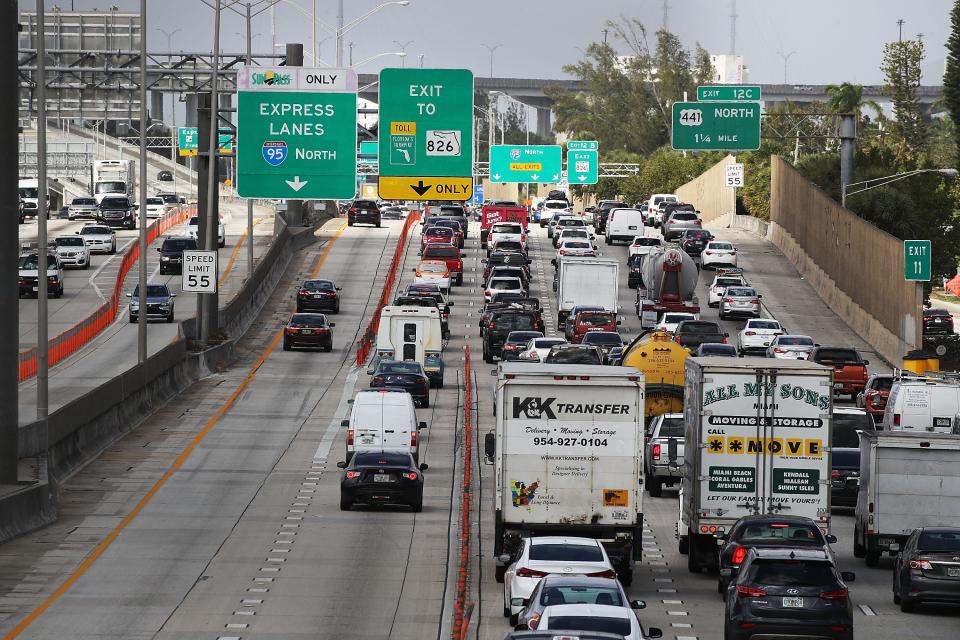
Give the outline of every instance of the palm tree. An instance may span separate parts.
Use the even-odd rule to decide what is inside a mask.
[[[839,114],[855,113],[859,114],[860,110],[864,103],[862,98],[863,86],[858,84],[852,84],[847,81],[839,85],[830,85],[826,87],[826,93],[829,97],[828,104],[830,111]]]

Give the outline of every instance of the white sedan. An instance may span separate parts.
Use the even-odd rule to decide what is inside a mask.
[[[525,245],[527,240],[522,224],[517,223],[498,223],[491,226],[489,233],[487,242],[491,245],[501,240],[510,240],[519,242]]]
[[[485,301],[489,301],[495,293],[502,293],[507,292],[520,294],[522,296],[526,296],[527,292],[524,288],[521,278],[507,277],[494,277],[490,279],[484,292]]]
[[[146,200],[146,214],[147,218],[160,218],[166,211],[166,206],[163,199],[158,197],[148,197]]]
[[[199,216],[192,216],[188,223],[188,235],[194,239],[198,239],[198,232]],[[219,220],[218,225],[218,247],[223,248],[225,245],[225,228],[223,222]]]
[[[653,247],[660,246],[664,243],[661,238],[656,237],[636,236],[632,242],[628,247],[628,258],[637,255],[648,255]]]
[[[601,544],[597,540],[589,538],[547,536],[522,539],[522,546],[515,560],[503,571],[504,593],[504,614],[511,616],[519,613],[542,577],[550,575],[607,577],[616,578],[617,574]],[[502,556],[497,560],[505,564],[506,557]],[[635,615],[627,609],[628,614]],[[626,584],[630,583],[626,580],[622,580]]]
[[[802,335],[785,335],[775,336],[766,350],[766,357],[777,359],[795,359],[806,360],[815,347],[820,346],[815,343],[811,337]]]
[[[116,236],[114,230],[110,227],[106,225],[92,225],[88,224],[83,227],[76,233],[81,237],[91,253],[100,253],[113,254],[116,250]]]
[[[701,255],[701,264],[704,269],[722,267],[736,267],[738,263],[737,252],[735,248],[730,242],[713,240],[707,243]]]
[[[659,323],[655,327],[656,330],[662,330],[672,334],[681,322],[691,320],[699,320],[697,314],[682,312],[665,312]]]
[[[597,257],[597,252],[594,246],[589,240],[577,239],[568,239],[559,245],[557,254],[558,258],[562,256],[585,257]]]
[[[662,638],[662,630],[651,626],[645,635],[634,611],[630,608],[605,604],[559,604],[545,607],[535,627],[539,631],[582,629],[610,633],[625,640],[643,640],[647,638]],[[570,637],[566,635],[559,637]]]
[[[719,306],[720,301],[727,287],[747,286],[745,280],[740,275],[730,276],[721,274],[715,277],[708,290],[708,307],[715,307]]]
[[[755,351],[765,351],[775,337],[785,332],[778,321],[770,319],[763,318],[761,319],[750,319],[739,333],[737,345],[740,355]]]
[[[560,338],[542,337],[530,340],[526,346],[526,349],[517,356],[519,360],[525,362],[539,363],[544,361],[551,348],[556,345],[565,344],[567,340]]]

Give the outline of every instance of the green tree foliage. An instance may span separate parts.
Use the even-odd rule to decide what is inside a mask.
[[[862,97],[863,89],[862,85],[845,82],[839,85],[827,85],[826,92],[828,96],[828,108],[833,112],[838,114],[855,113],[859,113],[863,98]]]
[[[960,129],[960,0],[955,0],[954,5],[950,15],[951,29],[947,44],[946,70],[943,80],[943,96],[950,118],[954,133],[955,148],[960,148],[960,141],[955,137]],[[956,165],[960,165],[960,159],[955,156],[953,161]]]
[[[921,66],[925,55],[923,41],[905,40],[885,44],[881,67],[886,79],[884,92],[891,97],[895,119],[891,124],[892,131],[898,142],[898,155],[901,160],[919,154],[925,145],[927,137],[927,129],[922,106],[917,95],[922,75]]]

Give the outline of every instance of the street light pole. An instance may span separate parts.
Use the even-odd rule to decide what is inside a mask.
[[[140,83],[139,164],[139,176],[140,180],[138,217],[139,221],[139,272],[138,285],[139,289],[138,304],[138,363],[143,364],[147,358],[147,262],[146,258],[147,246],[147,219],[146,215],[147,181],[147,152],[146,141],[147,125],[146,121],[147,115],[146,101],[147,97],[147,48],[146,43],[147,35],[146,0],[140,0],[140,29],[141,33],[140,52]]]
[[[343,64],[343,36],[344,16],[343,12],[344,4],[343,0],[338,0],[338,9],[336,30],[335,34],[336,46],[336,68],[342,68]]]
[[[217,234],[218,219],[216,202],[218,197],[217,173],[219,128],[218,119],[219,114],[218,75],[219,67],[220,35],[222,0],[214,0],[214,29],[213,52],[214,68],[211,76],[210,95],[208,154],[207,191],[206,224],[199,235],[204,242],[203,250],[215,251],[217,247]],[[202,302],[200,318],[200,340],[205,343],[214,337],[214,330],[218,321],[218,295],[214,294],[198,294]]]
[[[254,241],[253,232],[253,200],[248,198],[247,203],[247,275],[249,280],[253,276],[254,258],[253,245]],[[246,11],[246,66],[252,65],[252,49],[251,22],[252,18],[251,11],[251,3],[247,2],[245,7]],[[316,47],[316,41],[314,38],[314,44]]]
[[[37,108],[38,206],[37,210],[38,232],[38,292],[37,383],[37,418],[46,421],[48,414],[48,288],[47,257],[47,221],[49,210],[47,199],[46,142],[46,106],[45,102],[46,86],[45,33],[45,9],[43,0],[36,0],[37,24],[37,71],[36,92]]]
[[[489,77],[493,78],[493,55],[496,50],[504,45],[498,44],[492,47],[486,44],[481,43],[481,46],[485,48],[489,51],[490,60],[489,61]]]
[[[408,46],[414,42],[413,40],[405,42],[401,42],[397,40],[392,41],[399,46],[401,51],[405,53]],[[405,67],[405,55],[401,61],[402,68]]]

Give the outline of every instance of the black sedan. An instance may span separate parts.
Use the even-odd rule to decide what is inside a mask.
[[[339,313],[340,305],[340,299],[339,292],[341,288],[336,286],[333,281],[320,279],[304,280],[298,291],[296,298],[297,302],[296,307],[298,313],[313,310],[327,310],[335,314]]]
[[[679,243],[683,251],[691,256],[700,256],[707,242],[713,239],[712,235],[709,231],[700,229],[690,229],[683,232],[679,239]]]
[[[723,544],[719,551],[719,567],[718,592],[725,595],[730,582],[736,580],[736,576],[750,549],[771,547],[788,548],[819,549],[832,558],[832,553],[829,544],[837,541],[834,535],[824,536],[815,522],[809,518],[794,516],[757,515],[744,517],[738,520],[723,538]]]
[[[923,309],[923,334],[930,335],[939,333],[944,334],[952,334],[954,329],[954,320],[952,314],[945,309],[935,308]]]
[[[536,331],[512,331],[507,336],[502,348],[501,361],[517,361],[520,353],[525,350],[527,344],[531,339],[536,338],[543,337],[543,333]]]
[[[429,393],[430,385],[429,380],[421,364],[417,362],[381,360],[375,370],[370,382],[370,388],[396,388],[406,390],[413,398],[416,405],[423,407],[429,407]]]
[[[411,454],[407,452],[391,451],[360,451],[355,454],[348,463],[342,461],[337,463],[338,467],[344,469],[341,479],[340,496],[340,510],[349,511],[355,502],[370,504],[401,504],[409,506],[412,512],[421,512],[423,502],[423,477],[421,472],[428,469],[427,463],[416,464]]]
[[[320,348],[328,352],[332,350],[332,339],[331,328],[335,327],[335,323],[328,322],[325,315],[317,313],[297,313],[292,315],[284,330],[283,341],[283,350],[288,351],[295,347],[303,347]]]
[[[960,528],[936,527],[926,527],[913,530],[895,561],[893,583],[893,598],[903,612],[911,612],[922,602],[960,603]]]
[[[853,573],[839,572],[829,554],[819,549],[791,548],[754,548],[748,552],[736,581],[728,588],[726,596],[724,639],[729,640],[749,640],[753,638],[812,638],[838,640],[854,640],[852,607],[846,583],[856,579]]]

